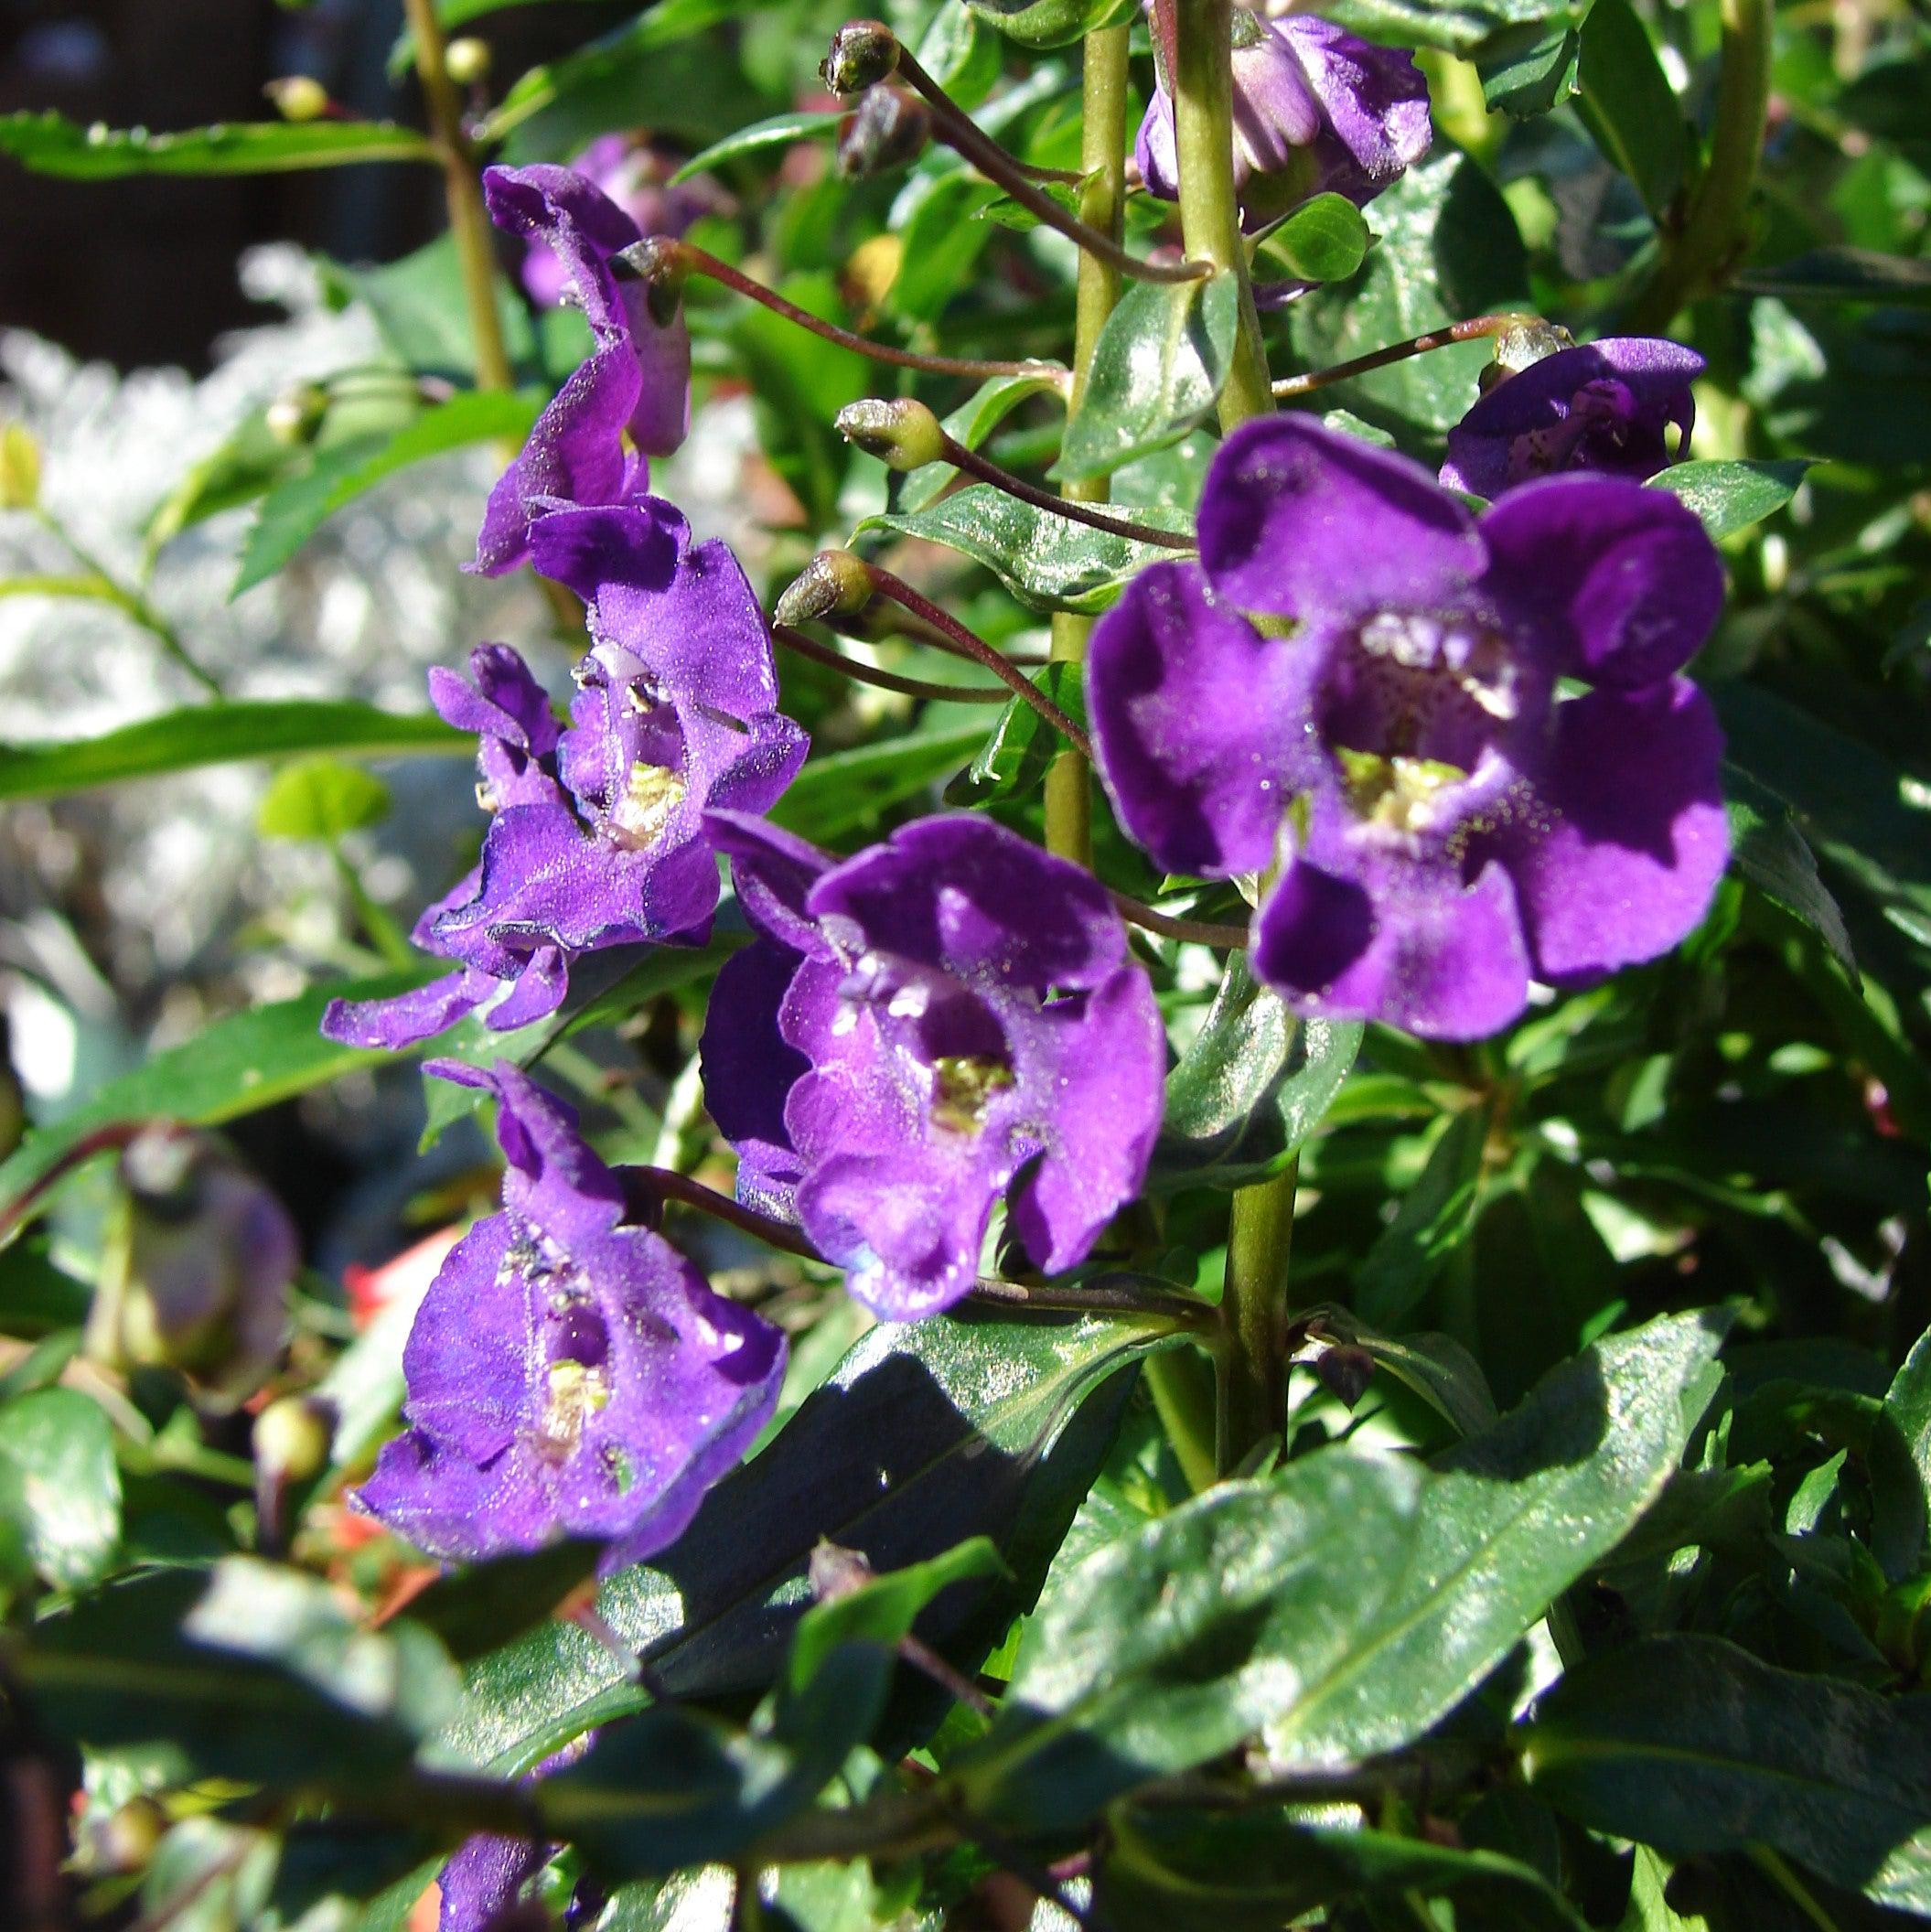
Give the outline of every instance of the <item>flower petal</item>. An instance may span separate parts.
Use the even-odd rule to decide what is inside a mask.
[[[1236,609],[1218,599],[1197,565],[1159,563],[1142,572],[1096,627],[1089,643],[1087,699],[1100,769],[1125,831],[1170,871],[1219,876],[1261,870],[1270,863],[1287,800],[1303,783],[1310,694],[1306,647],[1262,637]]]
[[[1558,706],[1554,746],[1538,788],[1548,811],[1535,825],[1504,834],[1500,853],[1516,879],[1538,976],[1559,983],[1594,977],[1668,951],[1702,919],[1728,859],[1728,833],[1719,779],[1722,736],[1708,697],[1681,678],[1636,694],[1600,690]]]
[[[367,1001],[331,1000],[319,1027],[326,1037],[347,1046],[377,1050],[400,1050],[442,1032],[494,995],[500,982],[467,967],[388,999]]]
[[[1201,562],[1218,594],[1245,609],[1311,619],[1327,614],[1348,616],[1381,607],[1424,608],[1457,599],[1485,567],[1486,553],[1466,509],[1416,464],[1300,416],[1281,413],[1247,424],[1228,437],[1208,469],[1198,516]]]
[[[1572,473],[1539,479],[1510,491],[1484,515],[1480,527],[1493,561],[1484,587],[1529,628],[1550,655],[1552,671],[1620,690],[1635,690],[1668,678],[1689,660],[1714,628],[1723,599],[1722,563],[1697,515],[1674,495],[1622,479]]]

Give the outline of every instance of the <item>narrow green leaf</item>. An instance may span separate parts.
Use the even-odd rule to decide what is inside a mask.
[[[1856,247],[1829,247],[1811,251],[1774,267],[1753,269],[1739,276],[1736,285],[1746,293],[1776,296],[1786,300],[1820,299],[1913,306],[1931,305],[1931,260],[1887,254]]]
[[[1016,698],[1009,703],[971,765],[946,787],[943,796],[946,804],[969,808],[1031,795],[1044,785],[1046,770],[1067,741],[1031,705]],[[1086,723],[1080,668],[1075,663],[1051,663],[1032,675],[1034,682],[1079,725]]]
[[[405,160],[437,162],[434,146],[416,131],[389,123],[319,120],[312,122],[223,124],[171,134],[154,134],[145,129],[112,130],[99,123],[84,127],[58,113],[24,111],[0,116],[0,150],[34,171],[70,178],[101,180],[144,174],[231,175],[277,172],[370,162]]]
[[[1336,1309],[1321,1312],[1320,1333],[1365,1350],[1377,1363],[1423,1398],[1464,1436],[1477,1436],[1494,1426],[1497,1419],[1496,1402],[1481,1366],[1463,1346],[1446,1335],[1422,1332],[1390,1338],[1365,1326],[1349,1310]]]
[[[1200,1185],[1237,1188],[1280,1172],[1320,1122],[1352,1068],[1364,1032],[1358,1022],[1296,1021],[1275,994],[1257,984],[1241,953],[1230,957],[1207,1020],[1167,1079],[1164,1119],[1149,1172],[1148,1187],[1157,1192]]]
[[[1239,287],[1233,275],[1222,273],[1204,280],[1178,284],[1136,281],[1128,287],[1101,329],[1080,402],[1068,421],[1061,456],[1050,473],[1057,481],[1081,480],[1107,474],[1135,457],[1173,443],[1203,420],[1213,407],[1230,367],[1239,323]]]
[[[1558,0],[1329,0],[1323,16],[1357,33],[1395,45],[1440,48],[1479,61],[1510,34],[1531,28],[1541,34],[1577,25],[1587,5]]]
[[[1127,580],[1148,564],[1177,553],[1080,524],[1025,503],[987,484],[974,484],[911,514],[887,512],[864,519],[858,531],[883,528],[958,550],[992,570],[1020,602],[1035,610],[1097,614],[1115,603]],[[1153,509],[1130,512],[1135,521],[1175,534],[1192,535],[1193,519],[1188,511]]]
[[[1791,500],[1811,465],[1806,460],[1777,461],[1693,460],[1673,465],[1650,479],[1649,487],[1665,489],[1678,496],[1701,519],[1711,540],[1720,541],[1770,516]]]
[[[840,1645],[853,1641],[867,1641],[895,1647],[911,1632],[917,1618],[942,1593],[955,1585],[1003,1573],[1004,1566],[996,1545],[985,1536],[971,1538],[938,1557],[874,1577],[849,1593],[815,1605],[801,1617],[793,1639],[785,1682],[793,1692],[804,1690]]]
[[[240,596],[284,566],[327,519],[387,478],[420,461],[488,439],[520,443],[534,423],[544,400],[536,393],[477,391],[457,395],[429,410],[393,435],[358,437],[318,455],[310,469],[274,487],[263,499],[246,543],[231,597]]]
[[[834,112],[799,111],[773,116],[740,129],[701,151],[671,174],[668,185],[674,187],[732,161],[775,147],[788,147],[804,140],[830,138],[835,134],[842,114]]]
[[[1255,274],[1317,283],[1344,280],[1355,274],[1365,258],[1371,242],[1370,230],[1360,210],[1344,196],[1330,192],[1316,196],[1301,205],[1259,240],[1254,261]]]
[[[1604,156],[1633,182],[1652,217],[1660,219],[1678,196],[1689,166],[1690,148],[1686,121],[1643,23],[1626,0],[1595,0],[1581,30],[1577,72],[1578,113]]]
[[[0,800],[56,797],[102,786],[224,763],[286,757],[306,753],[360,754],[384,757],[423,753],[454,754],[473,751],[474,736],[454,731],[433,714],[398,714],[355,701],[295,699],[223,702],[166,713],[89,739],[38,745],[0,746]]]
[[[1335,1766],[1399,1748],[1443,1717],[1495,1668],[1558,1595],[1614,1549],[1658,1495],[1681,1459],[1698,1405],[1687,1396],[1715,1356],[1724,1319],[1708,1312],[1664,1318],[1600,1342],[1550,1373],[1498,1425],[1443,1457],[1423,1493],[1399,1579],[1371,1616],[1357,1624],[1346,1653],[1323,1671],[1303,1676],[1292,1707],[1267,1730],[1269,1755],[1282,1766]]]
[[[1901,1582],[1922,1567],[1927,1531],[1931,1527],[1931,1332],[1920,1337],[1890,1385],[1867,1456],[1872,1493],[1872,1552],[1890,1579]]]
[[[1676,1857],[1769,1846],[1834,1883],[1903,1912],[1931,1915],[1931,1736],[1919,1701],[1888,1701],[1855,1683],[1775,1669],[1719,1638],[1684,1635],[1655,1638],[1587,1660],[1544,1698],[1528,1732],[1521,1762],[1533,1789],[1590,1829],[1641,1841]]]
[[[33,1568],[46,1583],[59,1588],[76,1588],[93,1583],[108,1566],[120,1535],[121,1487],[110,1424],[101,1406],[82,1393],[62,1388],[48,1388],[21,1397],[0,1408],[0,1514],[16,1532]]]
[[[209,1126],[255,1111],[387,1057],[384,1053],[344,1046],[323,1038],[316,1029],[330,997],[379,998],[407,990],[428,975],[424,973],[394,975],[318,990],[220,1020],[178,1046],[155,1055],[133,1072],[98,1089],[80,1107],[58,1121],[34,1130],[0,1168],[0,1204],[11,1203],[74,1144],[96,1128],[116,1121],[160,1116]]]
[[[1021,45],[1035,49],[1051,48],[1079,41],[1090,33],[1128,22],[1137,16],[1135,0],[964,0],[973,13]]]
[[[1494,38],[1477,64],[1487,110],[1522,120],[1547,113],[1574,96],[1581,34],[1565,20],[1550,27],[1533,21]]]
[[[257,810],[257,829],[264,837],[298,841],[333,842],[348,833],[375,824],[387,815],[392,802],[389,789],[381,780],[359,768],[326,757],[311,757],[293,761],[277,773]]]
[[[829,843],[876,821],[883,812],[917,795],[951,772],[983,743],[984,723],[949,724],[810,760],[768,814],[774,822],[817,843]]]
[[[1744,772],[1727,766],[1723,776],[1733,867],[1748,882],[1820,936],[1855,984],[1860,977],[1851,940],[1840,907],[1818,874],[1816,858],[1787,805]]]
[[[1432,1149],[1422,1173],[1401,1197],[1395,1219],[1379,1235],[1357,1273],[1355,1301],[1363,1319],[1384,1330],[1398,1326],[1421,1300],[1446,1261],[1466,1237],[1473,1224],[1488,1120],[1481,1108],[1471,1107],[1451,1120]]]

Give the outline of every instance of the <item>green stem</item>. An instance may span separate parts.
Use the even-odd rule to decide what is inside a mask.
[[[1192,1348],[1171,1348],[1146,1357],[1141,1368],[1164,1433],[1189,1487],[1197,1495],[1212,1486],[1218,1477],[1215,1388],[1204,1356]]]
[[[1659,259],[1651,279],[1631,306],[1629,327],[1655,333],[1665,328],[1682,307],[1722,286],[1747,247],[1749,209],[1765,133],[1773,46],[1772,0],[1721,0],[1721,64],[1709,160],[1679,224],[1664,231]]]
[[[1118,243],[1124,231],[1126,101],[1129,75],[1129,27],[1124,25],[1090,33],[1084,43],[1081,167],[1087,178],[1078,201],[1081,220]],[[1068,748],[1057,755],[1046,774],[1045,824],[1048,849],[1084,866],[1091,864],[1091,766],[1077,749]],[[1078,405],[1099,337],[1120,295],[1121,277],[1103,258],[1082,249],[1078,268],[1075,347],[1069,410]],[[1050,661],[1078,666],[1084,662],[1091,619],[1061,611],[1051,618]],[[1067,484],[1062,493],[1068,501],[1100,504],[1110,498],[1110,479],[1102,476]]]
[[[1232,169],[1231,0],[1174,0],[1175,25],[1172,76],[1183,236],[1188,256],[1239,276],[1240,320],[1232,365],[1218,404],[1223,432],[1273,408],[1257,313],[1254,306]]]
[[[1239,277],[1240,322],[1231,369],[1218,404],[1223,432],[1275,408],[1251,292],[1233,171],[1231,0],[1169,0],[1174,30],[1169,44],[1184,242],[1187,252]],[[1292,1164],[1280,1176],[1237,1191],[1232,1198],[1218,1354],[1218,1420],[1216,1455],[1222,1474],[1238,1465],[1256,1445],[1284,1428],[1287,1283],[1297,1172]]]
[[[445,38],[436,16],[434,0],[403,0],[433,138],[443,167],[447,211],[475,345],[477,387],[489,391],[507,391],[515,386],[497,302],[497,270],[491,225],[481,196],[474,152],[464,130],[462,95],[447,72]]]

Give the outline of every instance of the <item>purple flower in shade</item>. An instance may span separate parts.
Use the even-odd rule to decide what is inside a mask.
[[[1672,341],[1647,338],[1613,338],[1558,351],[1497,382],[1448,434],[1448,458],[1439,473],[1443,485],[1490,499],[1536,478],[1569,471],[1587,471],[1643,481],[1686,455],[1696,413],[1690,385],[1706,366],[1702,356]]]
[[[637,279],[618,280],[611,258],[643,239],[636,221],[590,181],[569,168],[545,165],[485,171],[487,204],[497,225],[548,247],[590,325],[595,347],[541,415],[527,444],[489,495],[475,566],[489,575],[513,569],[529,556],[531,525],[556,508],[631,502],[641,497],[648,480],[648,456],[668,455],[682,442],[689,422],[690,338],[681,310],[666,322],[652,314],[648,285]]]
[[[699,186],[669,186],[666,178],[675,165],[649,145],[624,133],[601,135],[571,160],[569,166],[616,204],[644,237],[680,237],[702,215],[714,206]],[[527,245],[520,273],[524,288],[535,303],[548,307],[566,299],[572,289],[571,271],[546,240],[533,234]]]
[[[1091,875],[981,817],[952,813],[920,821],[842,864],[760,820],[714,813],[714,841],[731,854],[740,903],[761,938],[720,973],[701,1045],[707,1101],[721,1129],[741,1150],[740,1197],[767,1211],[791,1212],[822,1255],[848,1271],[851,1292],[885,1318],[913,1319],[953,1304],[973,1285],[992,1208],[1012,1187],[1009,1223],[1033,1260],[1053,1272],[1084,1259],[1114,1211],[1138,1193],[1160,1121],[1164,1065],[1164,1032],[1147,976],[1129,957],[1121,918]]]
[[[1718,775],[1721,734],[1707,698],[1678,671],[1711,629],[1722,600],[1722,565],[1699,521],[1676,497],[1619,479],[1572,475],[1526,484],[1475,520],[1417,466],[1293,415],[1250,423],[1227,439],[1209,470],[1199,508],[1200,564],[1159,564],[1138,575],[1091,639],[1088,699],[1100,765],[1125,829],[1170,869],[1228,877],[1281,866],[1252,922],[1255,972],[1303,1014],[1376,1017],[1425,1036],[1468,1039],[1497,1030],[1524,1010],[1529,979],[1577,984],[1668,950],[1703,914],[1728,855]],[[1558,703],[1562,678],[1592,688]]]
[[[480,1834],[467,1838],[443,1865],[437,1876],[440,1899],[437,1932],[488,1932],[510,1922],[505,1916],[520,1903],[525,1887],[542,1869],[555,1847],[513,1837]],[[523,1782],[527,1785],[563,1768],[584,1757],[597,1733],[593,1731],[573,1741],[538,1765]]]
[[[1234,169],[1245,228],[1258,228],[1319,193],[1338,192],[1358,205],[1366,205],[1428,152],[1432,136],[1427,83],[1410,54],[1376,46],[1312,15],[1269,20],[1238,5],[1234,10],[1233,87]],[[1179,198],[1175,113],[1167,83],[1174,59],[1165,6],[1153,6],[1159,81],[1138,133],[1134,155],[1149,191],[1169,201]]]
[[[423,1302],[404,1353],[406,1432],[388,1444],[354,1500],[416,1547],[440,1558],[471,1560],[538,1547],[562,1534],[606,1541],[606,1571],[665,1548],[683,1531],[710,1485],[735,1465],[771,1413],[784,1372],[786,1344],[776,1327],[713,1293],[692,1266],[654,1231],[628,1224],[620,1181],[577,1137],[574,1112],[504,1062],[491,1074],[456,1062],[435,1062],[432,1071],[496,1092],[499,1138],[507,1160],[502,1210],[476,1225],[451,1252]]]
[[[479,734],[479,800],[492,814],[478,865],[445,898],[424,909],[413,937],[423,950],[459,961],[456,971],[391,1000],[331,1004],[322,1031],[347,1044],[396,1049],[430,1036],[510,988],[488,1012],[488,1025],[504,1031],[546,1016],[566,993],[570,961],[583,953],[623,944],[703,938],[719,896],[718,873],[703,820],[710,808],[766,810],[795,776],[809,746],[804,732],[775,709],[778,692],[766,624],[740,566],[723,542],[692,543],[687,524],[670,506],[651,499],[626,510],[560,512],[545,521],[541,544],[559,575],[582,585],[591,604],[595,648],[577,665],[570,728],[559,730],[545,696],[514,650],[492,645],[472,654],[473,688],[444,670],[431,671],[432,700],[447,722]]]

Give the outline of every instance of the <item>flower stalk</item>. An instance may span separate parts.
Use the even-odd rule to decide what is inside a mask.
[[[1504,336],[1515,330],[1547,330],[1550,327],[1539,317],[1526,313],[1506,312],[1470,318],[1385,347],[1330,367],[1279,379],[1271,383],[1271,394],[1276,401],[1293,399],[1355,378],[1411,357],[1472,340]],[[1558,334],[1555,338],[1560,343],[1569,338]]]

